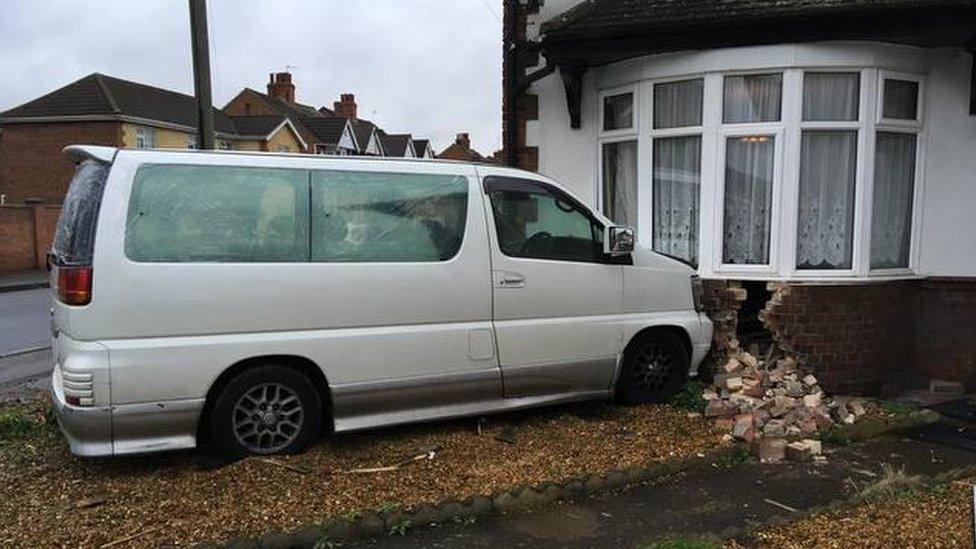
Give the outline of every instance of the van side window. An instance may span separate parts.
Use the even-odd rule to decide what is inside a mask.
[[[504,178],[486,178],[486,190],[490,198],[500,249],[506,256],[581,262],[598,262],[602,260],[603,248],[603,228],[592,216],[588,210],[570,197],[545,185]]]
[[[449,260],[457,254],[464,236],[468,197],[468,183],[466,177],[450,175],[333,171],[312,172],[311,260],[321,262],[433,262]]]
[[[133,185],[127,220],[125,251],[130,260],[147,262],[289,262],[306,261],[308,253],[308,172],[303,170],[274,169],[222,166],[144,165],[137,171]]]

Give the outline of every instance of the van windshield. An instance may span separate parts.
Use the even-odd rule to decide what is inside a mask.
[[[62,266],[67,265],[90,264],[92,259],[97,216],[110,166],[103,162],[89,159],[80,163],[70,184],[63,203],[51,250],[51,257],[55,264]]]

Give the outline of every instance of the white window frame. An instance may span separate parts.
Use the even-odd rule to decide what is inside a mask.
[[[784,266],[783,273],[787,278],[806,279],[819,279],[835,277],[847,278],[866,275],[864,264],[865,246],[868,237],[862,229],[866,218],[865,211],[871,204],[865,205],[865,198],[871,195],[865,191],[865,183],[870,176],[866,154],[871,140],[871,123],[872,101],[874,86],[870,85],[873,80],[870,69],[836,67],[832,68],[799,68],[799,89],[792,96],[796,103],[796,114],[791,120],[789,133],[795,135],[790,163],[790,172],[787,178],[787,209],[790,217],[783,231],[789,230],[789,237],[785,239],[784,256],[791,259]],[[857,131],[856,152],[854,211],[851,269],[801,269],[797,267],[800,171],[802,156],[802,136],[804,131]],[[819,73],[840,74],[859,74],[858,117],[856,121],[806,121],[802,120],[803,98],[803,75]],[[873,157],[869,169],[873,172]]]
[[[637,172],[638,214],[637,227],[631,227],[637,232],[639,241],[644,241],[641,236],[642,228],[641,210],[643,202],[642,195],[647,193],[643,190],[645,177],[642,173],[643,169],[641,160],[643,152],[639,129],[641,125],[640,109],[641,97],[640,88],[636,83],[603,90],[598,93],[598,132],[596,140],[597,146],[597,172],[595,192],[597,210],[602,214],[604,209],[603,175],[604,171],[603,160],[603,148],[605,144],[631,141],[635,141],[637,146],[638,167]],[[631,92],[633,101],[632,108],[633,114],[631,128],[603,131],[604,103],[604,98]]]
[[[781,231],[774,230],[781,226],[783,185],[784,129],[780,123],[723,124],[718,142],[720,154],[716,155],[715,211],[713,230],[714,237],[711,255],[715,273],[725,275],[763,275],[776,276],[779,267]],[[769,262],[764,264],[732,264],[724,263],[724,207],[725,189],[726,145],[729,138],[742,137],[747,136],[769,136],[774,137],[773,171],[771,212],[769,226]]]
[[[600,91],[598,95],[598,132],[601,137],[611,137],[634,134],[638,131],[640,116],[640,101],[639,86],[635,83]],[[612,130],[604,130],[603,127],[604,120],[605,98],[630,93],[632,96],[632,114],[631,127]]]
[[[639,179],[646,182],[646,186],[639,185],[639,205],[638,209],[639,241],[647,243],[647,247],[653,250],[654,213],[653,209],[654,155],[654,140],[681,137],[699,137],[701,141],[701,155],[699,167],[699,222],[698,233],[697,268],[701,269],[702,264],[709,261],[704,257],[703,234],[707,225],[704,221],[705,185],[705,168],[707,156],[706,145],[706,121],[708,105],[708,81],[706,73],[699,73],[673,78],[664,78],[649,80],[643,92],[646,115],[642,122],[649,129],[639,135],[646,138],[646,163],[643,159],[645,155],[640,155],[644,139],[639,139]],[[691,80],[702,80],[702,118],[699,125],[657,129],[654,124],[654,89],[656,85],[678,83]]]
[[[925,83],[923,75],[886,70],[878,70],[877,93],[877,106],[875,122],[880,125],[909,128],[920,128],[924,125],[923,113],[924,109]],[[915,82],[918,87],[918,92],[916,104],[916,119],[894,119],[884,118],[884,81],[889,79]]]
[[[155,148],[155,128],[148,126],[136,126],[135,144],[136,148],[147,149]]]

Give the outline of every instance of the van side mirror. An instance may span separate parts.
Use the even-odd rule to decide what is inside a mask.
[[[633,251],[635,243],[635,233],[632,228],[619,226],[609,226],[605,228],[604,241],[604,253],[613,256],[623,255]]]

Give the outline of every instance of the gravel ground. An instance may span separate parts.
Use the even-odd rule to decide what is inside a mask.
[[[221,466],[194,452],[105,460],[83,460],[71,456],[62,437],[47,416],[47,401],[41,397],[26,404],[15,404],[33,417],[38,424],[28,436],[0,444],[0,546],[93,547],[145,531],[152,532],[120,546],[184,545],[205,540],[223,541],[238,536],[252,536],[302,525],[361,510],[402,507],[492,493],[524,484],[645,465],[652,461],[684,458],[721,445],[721,436],[708,421],[665,405],[622,407],[599,403],[566,406],[490,417],[480,422],[472,419],[338,436],[322,441],[305,454],[274,459],[274,463],[252,459]],[[351,469],[392,465],[435,446],[440,448],[433,459],[415,461],[395,471],[360,474],[344,472]]]
[[[976,476],[913,494],[864,503],[853,507],[813,516],[782,527],[770,527],[757,533],[755,546],[782,548],[889,548],[894,547],[973,548],[972,490],[971,486],[976,483]],[[732,543],[730,547],[743,547]]]

